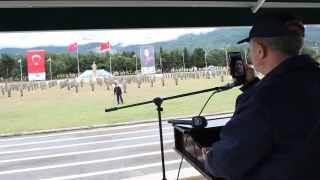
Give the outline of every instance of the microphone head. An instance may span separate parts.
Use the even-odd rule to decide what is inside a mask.
[[[208,124],[206,118],[202,116],[196,116],[192,118],[192,126],[195,128],[205,128],[207,125]]]

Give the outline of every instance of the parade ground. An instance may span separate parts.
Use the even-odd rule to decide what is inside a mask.
[[[152,88],[150,82],[142,82],[139,89],[136,82],[127,83],[126,92],[124,92],[123,86],[121,87],[124,104],[118,104],[111,85],[108,91],[106,84],[98,85],[95,79],[94,91],[92,91],[89,81],[84,81],[84,84],[77,93],[74,87],[69,90],[67,87],[60,88],[59,84],[50,88],[48,86],[43,90],[40,88],[29,91],[25,89],[22,97],[18,90],[12,90],[10,98],[6,93],[0,96],[0,124],[1,122],[0,134],[5,134],[66,128],[86,126],[91,126],[107,124],[127,123],[139,121],[158,119],[158,115],[156,105],[152,103],[118,110],[106,113],[105,109],[116,107],[121,107],[142,102],[151,101],[156,97],[160,97],[164,98],[177,95],[221,86],[232,81],[226,75],[223,83],[219,75],[208,79],[202,76],[198,79],[188,78],[179,78],[177,86],[175,80],[171,77],[165,78],[164,86],[162,85],[161,78],[157,76]],[[214,91],[163,101],[162,105],[163,109],[161,114],[162,118],[185,116],[199,114],[202,108],[212,93]],[[207,114],[234,110],[236,97],[242,92],[237,87],[230,90],[214,94],[201,114]],[[81,80],[77,79],[78,83]]]

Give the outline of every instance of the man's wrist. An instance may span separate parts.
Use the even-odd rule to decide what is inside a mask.
[[[261,80],[257,77],[256,76],[253,80],[246,83],[239,89],[243,92],[248,90],[252,88],[251,87],[255,84]]]

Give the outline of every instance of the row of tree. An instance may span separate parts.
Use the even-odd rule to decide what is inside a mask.
[[[68,53],[57,54],[52,52],[45,52],[45,58],[47,59],[51,59],[52,78],[61,78],[70,77],[71,74],[78,74],[78,61],[79,59],[79,64],[80,72],[84,72],[86,70],[90,70],[93,62],[97,63],[97,69],[104,69],[108,71],[112,70],[114,74],[135,74],[136,68],[141,69],[140,57],[134,58],[135,52],[122,51],[111,55],[108,51],[105,53],[96,53],[91,51],[86,54],[78,54],[78,60],[76,55],[72,55]],[[233,46],[221,49],[212,49],[206,53],[202,47],[196,48],[192,51],[185,47],[183,49],[175,48],[170,51],[160,47],[160,51],[155,51],[156,68],[159,73],[163,72],[184,71],[193,71],[205,68],[210,65],[219,66],[226,66],[227,61],[226,56],[227,52],[233,52],[238,51],[242,53],[243,60],[244,60],[249,64],[251,64],[251,59],[249,53],[241,47]],[[20,80],[20,63],[17,61],[21,59],[22,71],[23,80],[27,80],[28,73],[27,68],[27,59],[26,54],[17,54],[19,55],[3,53],[5,54],[1,54],[0,63],[0,80],[8,79],[11,80]],[[319,49],[303,47],[302,54],[308,54],[316,59],[320,58],[320,54],[315,53],[320,50]],[[45,62],[47,79],[50,79],[50,61],[48,60]]]

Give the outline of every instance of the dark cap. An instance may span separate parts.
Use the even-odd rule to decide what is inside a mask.
[[[303,36],[304,38],[304,31],[305,31],[302,20],[299,18],[293,15],[285,13],[269,13],[260,16],[256,19],[253,26],[251,30],[250,29],[249,37],[238,42],[236,44],[240,44],[244,42],[249,42],[252,37],[276,37],[289,35],[298,36]],[[302,30],[288,30],[289,26],[291,25],[294,24],[298,25],[301,29]]]

